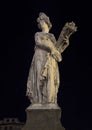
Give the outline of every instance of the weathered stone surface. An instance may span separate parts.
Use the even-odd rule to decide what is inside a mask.
[[[39,17],[37,18],[38,26],[41,30],[41,32],[36,32],[35,35],[35,51],[32,62],[30,67],[29,74],[27,82],[27,89],[26,94],[30,100],[30,101],[32,104],[39,103],[44,104],[55,103],[56,105],[57,101],[57,95],[60,83],[60,79],[58,66],[58,62],[61,62],[62,60],[62,55],[61,55],[64,51],[69,45],[69,38],[73,33],[77,31],[77,28],[74,22],[67,22],[63,28],[57,41],[55,37],[52,33],[49,33],[49,31],[52,26],[52,25],[49,18],[45,13],[41,12],[39,14]]]
[[[61,124],[60,119],[61,115],[61,111],[59,107],[56,105],[32,105],[34,106],[29,106],[26,110],[27,118],[26,123],[23,129],[21,130],[64,130],[64,129]]]

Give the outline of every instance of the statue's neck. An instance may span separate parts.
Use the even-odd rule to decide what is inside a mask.
[[[47,28],[46,28],[42,30],[42,32],[47,33],[49,33],[49,29]]]

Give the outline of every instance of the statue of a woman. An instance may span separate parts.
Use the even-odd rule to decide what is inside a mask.
[[[70,35],[76,31],[77,29],[74,22],[66,23],[62,30],[58,39],[57,42],[53,34],[49,33],[49,29],[50,30],[52,26],[48,16],[47,15],[43,13],[39,13],[39,17],[37,18],[38,26],[42,31],[43,32],[37,32],[35,35],[35,51],[31,65],[28,78],[27,85],[27,95],[29,98],[31,103],[34,104],[47,104],[51,103],[53,104],[57,104],[57,94],[59,86],[60,80],[59,82],[59,77],[58,62],[60,62],[62,60],[61,53],[66,49],[69,44],[69,39]]]
[[[32,104],[41,104],[46,103],[44,104],[53,103],[57,103],[57,95],[59,84],[59,75],[58,66],[57,62],[60,62],[61,60],[61,55],[59,51],[57,50],[55,46],[56,42],[55,38],[53,34],[49,33],[49,29],[50,30],[52,26],[48,16],[46,14],[42,13],[40,13],[38,19],[37,17],[38,27],[43,31],[41,32],[37,32],[35,35],[35,51],[31,65],[28,78],[27,85],[27,95],[29,98]]]

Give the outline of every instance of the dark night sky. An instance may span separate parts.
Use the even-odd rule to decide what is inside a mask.
[[[92,108],[91,103],[92,105],[92,93],[91,89],[92,85],[92,52],[91,47],[92,49],[91,22],[92,24],[91,17],[91,13],[90,3],[87,2],[81,3],[77,1],[71,1],[71,2],[56,0],[51,1],[49,0],[28,0],[24,1],[20,0],[20,1],[11,2],[7,4],[8,9],[6,10],[7,14],[8,32],[7,30],[8,50],[8,54],[5,55],[8,56],[8,65],[6,69],[2,69],[3,77],[3,82],[1,85],[2,87],[0,97],[1,95],[0,102],[1,100],[0,111],[0,118],[7,117],[18,117],[21,121],[25,121],[25,109],[30,105],[28,98],[25,96],[26,92],[26,85],[29,69],[34,52],[34,33],[40,30],[37,27],[36,19],[40,11],[45,12],[50,18],[53,25],[51,31],[57,38],[62,28],[66,22],[74,21],[78,27],[78,31],[70,37],[70,45],[63,54],[63,59],[62,63],[59,63],[61,82],[59,91],[58,96],[58,102],[62,109],[62,122],[65,127],[70,128],[76,130],[84,129],[90,130],[91,126]]]

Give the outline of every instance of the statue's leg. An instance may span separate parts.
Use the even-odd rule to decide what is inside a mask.
[[[47,87],[48,91],[48,102],[51,103],[55,103],[55,86],[54,82],[55,76],[55,69],[54,65],[55,67],[54,63],[55,64],[52,58],[50,61],[48,72],[48,83]]]
[[[41,64],[40,60],[38,61],[37,62],[37,87],[38,99],[38,103],[41,103],[42,101],[41,86],[40,74],[41,72]]]

